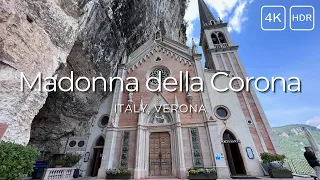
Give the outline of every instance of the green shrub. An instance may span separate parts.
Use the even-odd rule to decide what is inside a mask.
[[[1,141],[0,144],[0,179],[11,180],[21,180],[21,179],[24,174],[28,174],[32,172],[33,170],[33,166],[38,155],[38,151],[34,148],[17,144],[10,142],[5,142]]]
[[[285,155],[274,154],[268,153],[264,152],[266,153],[261,153],[261,158],[264,164],[265,163],[269,163],[275,161],[279,161],[283,163],[285,158]]]
[[[209,168],[189,168],[188,170],[189,174],[193,174],[193,175],[201,173],[208,175],[212,172],[215,172],[215,169]]]
[[[81,160],[82,156],[80,154],[76,154],[68,153],[64,155],[61,158],[54,163],[57,165],[61,165],[63,167],[73,167],[75,165]]]
[[[127,169],[108,169],[107,171],[106,169],[106,174],[109,175],[131,175],[131,171]]]

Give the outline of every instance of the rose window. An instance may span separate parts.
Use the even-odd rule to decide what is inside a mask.
[[[159,71],[160,73],[161,77],[160,79],[162,84],[166,78],[169,77],[170,72],[169,71],[169,70],[163,67],[157,67],[153,69],[150,74],[149,77],[154,77],[158,78],[159,76]],[[151,82],[154,84],[159,84],[159,82],[155,79],[150,79],[150,83]]]

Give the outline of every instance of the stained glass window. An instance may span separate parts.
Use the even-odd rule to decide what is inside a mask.
[[[159,77],[159,71],[160,73],[161,77],[160,81],[161,79],[161,83],[163,83],[165,79],[165,78],[169,77],[170,73],[168,69],[164,67],[157,67],[153,69],[150,73],[149,77],[157,77],[155,78]],[[150,82],[152,82],[154,84],[159,84],[159,82],[155,79],[151,79]]]
[[[123,139],[122,149],[121,158],[121,166],[122,168],[126,168],[127,166],[128,155],[129,145],[129,134],[131,133],[127,132],[124,132]]]
[[[202,157],[200,145],[199,140],[198,133],[198,129],[196,128],[190,128],[191,142],[192,143],[193,159],[194,167],[203,167]]]

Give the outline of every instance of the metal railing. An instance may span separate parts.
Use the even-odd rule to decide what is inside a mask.
[[[214,48],[216,49],[220,49],[224,48],[229,47],[229,44],[227,43],[223,43],[221,44],[214,44]]]
[[[294,174],[305,175],[313,175],[315,176],[316,174],[313,168],[310,167],[308,163],[305,159],[288,159],[287,161],[291,169],[291,170]]]

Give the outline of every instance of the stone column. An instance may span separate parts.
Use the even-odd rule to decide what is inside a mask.
[[[178,168],[180,168],[176,170],[178,170],[178,177],[181,179],[186,179],[187,172],[186,171],[184,156],[183,145],[182,129],[181,126],[180,116],[179,112],[175,112],[176,126],[176,130],[177,146],[177,150],[176,154],[178,155]],[[178,107],[178,101],[176,95],[175,98],[175,103]]]
[[[210,122],[208,121],[207,123],[209,131],[210,139],[212,147],[213,155],[215,159],[215,153],[221,153],[223,152],[223,148],[221,142],[221,138],[218,129],[218,124],[217,126],[216,122]],[[225,159],[226,157],[224,158],[219,159],[221,160],[215,160],[215,164],[217,172],[218,179],[229,179],[230,177],[230,172]]]
[[[137,131],[136,146],[136,155],[135,160],[134,175],[134,179],[138,179],[143,178],[146,176],[145,172],[145,168],[144,166],[146,159],[145,157],[147,156],[146,153],[146,134],[145,127],[143,127],[145,115],[142,109],[140,109],[138,123]],[[140,108],[143,107],[143,103],[141,98],[140,107]]]
[[[144,165],[146,158],[144,158],[148,155],[145,152],[145,131],[144,131],[142,126],[140,125],[138,125],[137,135],[136,150],[135,164],[134,175],[134,179],[138,179],[146,177],[145,176],[145,169]]]

